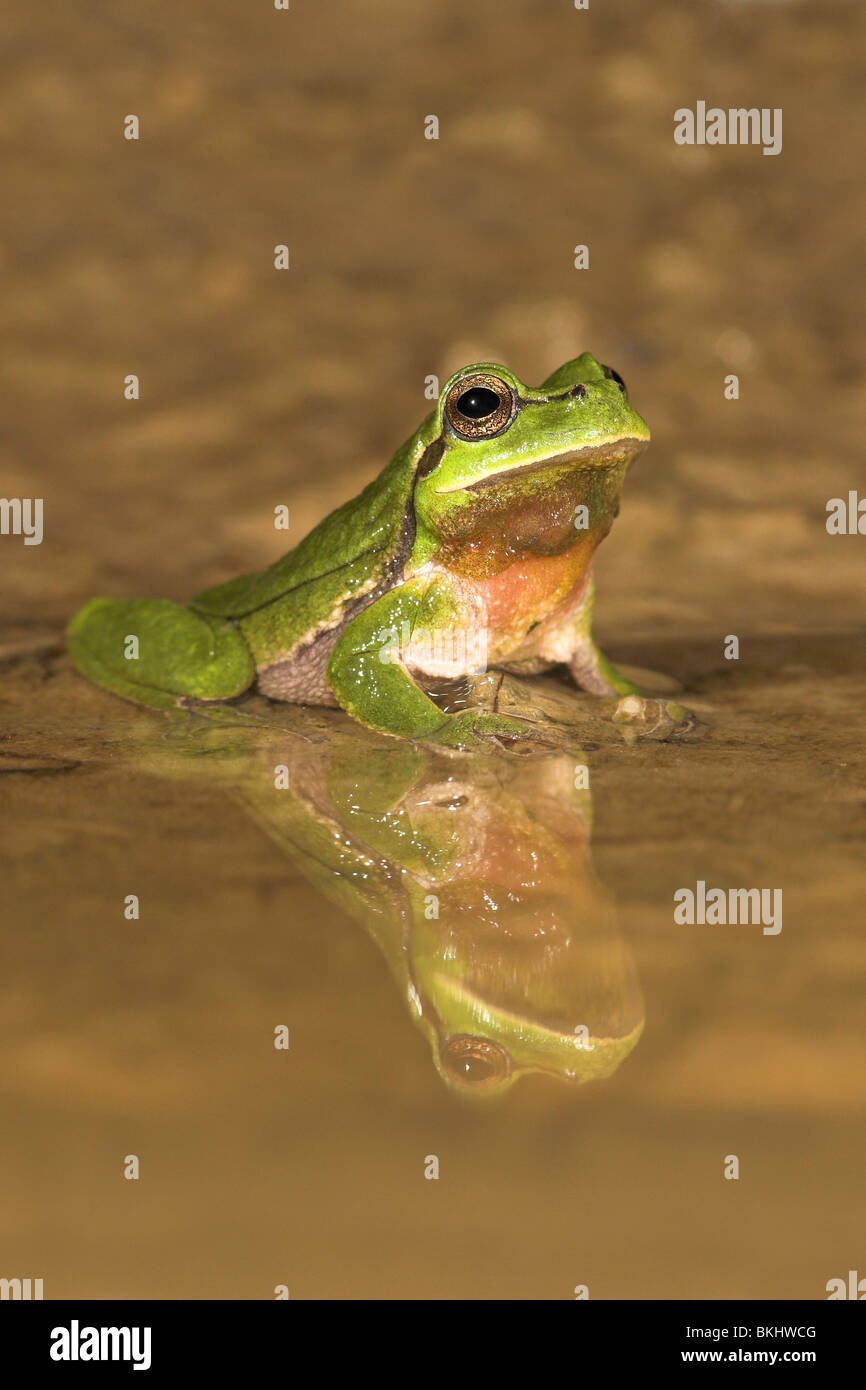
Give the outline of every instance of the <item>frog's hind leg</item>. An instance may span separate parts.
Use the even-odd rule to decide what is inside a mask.
[[[166,600],[116,600],[94,597],[70,621],[67,640],[74,664],[89,680],[133,702],[157,709],[174,709],[190,700],[223,701],[237,697],[253,683],[256,668],[248,645],[233,622],[209,618]]]

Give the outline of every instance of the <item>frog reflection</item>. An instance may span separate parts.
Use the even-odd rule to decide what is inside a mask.
[[[438,1072],[452,1089],[480,1095],[504,1091],[523,1073],[544,1072],[575,1083],[610,1075],[634,1046],[644,1024],[641,995],[630,953],[620,938],[610,899],[593,874],[589,849],[590,799],[582,760],[559,750],[455,755],[360,734],[344,721],[325,733],[271,735],[258,745],[255,762],[233,763],[234,794],[311,883],[360,922],[378,944],[418,1027],[426,1034]]]
[[[601,722],[591,721],[556,683],[494,682],[499,707],[531,715],[544,739],[471,754],[395,740],[361,729],[338,712],[297,708],[274,723],[271,707],[261,704],[268,718],[184,719],[168,737],[136,749],[136,764],[163,776],[218,780],[325,897],[359,921],[376,942],[418,1027],[427,1037],[438,1073],[453,1090],[479,1097],[502,1093],[521,1075],[539,1071],[575,1083],[609,1076],[635,1046],[643,1025],[642,998],[630,952],[620,938],[611,900],[594,875],[590,852],[591,796],[579,736],[593,737]],[[650,718],[645,736],[657,737],[665,725]]]

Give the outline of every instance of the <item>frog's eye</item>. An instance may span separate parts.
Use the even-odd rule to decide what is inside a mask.
[[[498,1044],[486,1039],[465,1034],[460,1034],[450,1037],[441,1049],[440,1062],[446,1075],[452,1080],[474,1089],[497,1085],[509,1077],[511,1070],[511,1062],[507,1052]]]
[[[621,375],[614,369],[606,365],[602,365],[602,369],[606,378],[614,380],[617,384],[624,395],[628,394],[625,382]]]
[[[445,413],[451,427],[458,436],[468,440],[492,437],[504,431],[513,419],[516,409],[516,401],[510,387],[498,377],[485,373],[480,373],[461,378],[451,389],[445,402]]]

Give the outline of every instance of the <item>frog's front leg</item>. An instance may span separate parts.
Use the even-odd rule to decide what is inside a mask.
[[[595,591],[594,579],[591,577],[578,610],[569,620],[566,626],[554,635],[554,642],[558,654],[557,659],[565,660],[576,684],[582,689],[592,694],[605,696],[620,695],[645,695],[643,691],[620,672],[599,648],[592,633],[592,620]]]
[[[598,647],[592,632],[592,615],[594,596],[594,583],[590,577],[584,597],[578,610],[563,627],[548,634],[545,653],[555,661],[566,661],[575,682],[580,688],[598,696],[622,696],[612,716],[614,723],[625,726],[628,738],[640,737],[656,739],[677,738],[689,732],[698,723],[693,713],[677,702],[652,696],[624,676]]]
[[[116,600],[95,597],[72,617],[68,630],[69,649],[77,669],[95,683],[135,703],[153,708],[171,710],[191,700],[222,701],[235,698],[252,684],[256,666],[249,648],[235,624],[201,615],[167,600]]]
[[[375,601],[347,624],[336,645],[327,666],[327,679],[341,706],[362,725],[390,734],[466,749],[503,738],[533,738],[532,725],[476,707],[453,715],[443,711],[416,682],[408,668],[412,646],[417,650],[441,634],[467,633],[471,620],[446,576],[429,579],[412,578]]]

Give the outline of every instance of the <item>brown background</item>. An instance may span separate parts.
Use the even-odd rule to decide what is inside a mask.
[[[44,1277],[46,1296],[267,1297],[280,1281],[297,1297],[564,1297],[585,1282],[594,1297],[823,1297],[826,1280],[862,1263],[863,721],[864,538],[826,535],[825,501],[866,485],[862,460],[862,5],[611,3],[352,3],[212,3],[17,7],[3,16],[2,492],[46,499],[43,546],[1,538],[4,606],[4,818],[0,1275]],[[128,732],[158,725],[77,679],[57,647],[65,617],[92,592],[181,598],[281,553],[271,509],[289,504],[294,538],[374,474],[427,410],[423,379],[483,357],[504,361],[532,385],[584,348],[618,367],[655,435],[599,562],[599,629],[614,657],[672,672],[687,684],[712,729],[700,746],[611,750],[594,765],[596,870],[615,895],[647,996],[647,1034],[615,1078],[582,1093],[530,1078],[493,1112],[465,1111],[443,1089],[374,948],[348,919],[332,912],[220,791],[139,777],[119,758]],[[785,890],[782,936],[672,927],[673,889],[712,876]],[[784,108],[784,149],[676,147],[672,111],[696,103]],[[132,932],[117,906],[131,890],[147,899],[146,919]],[[293,1052],[275,1061],[269,1032],[279,1020],[292,1024]],[[121,1180],[125,1153],[142,1155],[142,1182]],[[741,1155],[741,1182],[721,1181],[723,1155]],[[422,1180],[425,1153],[442,1159],[440,1182]],[[123,401],[123,377],[140,375],[142,400]],[[727,633],[741,637],[739,664],[721,659]],[[572,246],[586,242],[591,270],[572,269]],[[292,248],[288,274],[271,265],[278,242]],[[141,118],[139,143],[121,138],[128,112]],[[741,400],[722,397],[727,372],[740,374]],[[440,117],[439,142],[422,138],[427,114]]]

